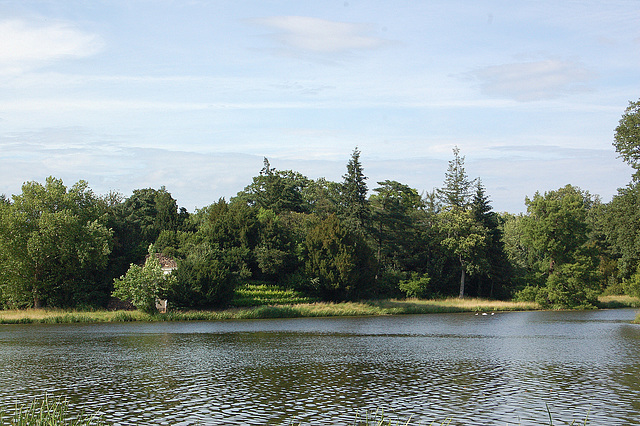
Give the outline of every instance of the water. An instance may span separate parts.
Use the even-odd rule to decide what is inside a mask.
[[[451,417],[454,425],[548,425],[547,403],[557,425],[589,417],[589,425],[640,425],[640,326],[629,324],[636,314],[632,309],[582,312],[525,312],[490,315],[458,314],[354,318],[298,319],[215,322],[0,326],[0,406],[10,413],[17,403],[26,403],[45,394],[68,397],[73,412],[101,412],[108,423],[122,425],[159,424],[292,424],[347,424],[356,414],[381,408],[405,421],[412,415],[412,424],[425,424]]]

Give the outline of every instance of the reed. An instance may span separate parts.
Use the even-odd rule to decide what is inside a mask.
[[[58,398],[51,398],[46,396],[41,400],[35,400],[29,404],[17,406],[12,414],[8,414],[0,409],[0,424],[9,424],[13,426],[87,426],[91,425],[97,426],[106,425],[99,414],[89,416],[83,415],[77,416],[72,416],[69,412],[69,404],[67,400]]]
[[[598,297],[598,307],[605,309],[632,308],[640,308],[640,298],[624,295],[607,295]]]

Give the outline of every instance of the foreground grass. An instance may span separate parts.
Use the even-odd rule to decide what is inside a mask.
[[[45,396],[41,401],[35,400],[30,404],[17,406],[12,414],[8,415],[0,409],[0,424],[7,424],[17,426],[102,426],[106,424],[100,415],[72,417],[69,412],[69,404],[67,400]],[[415,424],[410,417],[406,420],[392,419],[382,409],[378,409],[374,412],[365,411],[364,415],[357,413],[353,422],[347,425],[352,426],[386,426],[399,425],[409,426]],[[429,426],[449,426],[453,419],[448,418],[442,421],[433,421]],[[569,425],[588,425],[588,413],[582,422],[574,420]],[[549,426],[553,426],[554,422],[549,406],[546,404],[546,410],[549,420]],[[297,426],[302,426],[302,423],[297,423]],[[289,425],[295,425],[291,421]]]
[[[73,419],[69,412],[69,405],[67,401],[57,398],[50,398],[46,396],[41,401],[35,400],[30,404],[16,406],[15,411],[9,415],[0,409],[0,425],[8,424],[14,426],[88,426],[100,426],[105,424],[102,420],[100,416],[95,415],[89,416],[82,415]]]
[[[68,311],[56,309],[36,309],[0,311],[0,324],[61,323],[127,322],[132,321],[181,321],[283,318],[308,317],[361,316],[398,315],[413,314],[504,311],[531,310],[540,309],[537,304],[529,302],[510,302],[479,299],[462,299],[452,298],[441,300],[388,300],[357,302],[327,303],[323,302],[282,305],[261,306],[217,311],[198,311],[170,312],[166,314],[150,315],[137,311]]]

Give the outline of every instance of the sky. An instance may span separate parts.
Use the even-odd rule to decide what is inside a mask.
[[[339,0],[308,1],[250,0],[175,1],[163,0],[0,0],[0,194],[19,194],[24,181],[44,182],[47,176],[61,178],[69,187],[82,178],[97,195],[117,191],[128,197],[134,189],[166,187],[180,205],[191,211],[237,194],[257,176],[266,156],[274,169],[295,170],[312,179],[342,180],[351,153],[358,147],[370,191],[383,180],[396,180],[425,193],[441,186],[455,147],[460,148],[469,178],[480,178],[496,212],[526,212],[525,198],[571,184],[607,200],[630,182],[632,171],[616,154],[612,144],[614,131],[629,102],[640,99],[640,3],[636,0],[504,0]]]

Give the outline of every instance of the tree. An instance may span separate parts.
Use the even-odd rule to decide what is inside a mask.
[[[104,271],[111,248],[111,231],[104,225],[106,206],[92,192],[85,181],[80,181],[68,189],[61,180],[49,177],[44,185],[36,182],[27,182],[22,187],[22,194],[13,197],[13,203],[3,203],[0,212],[0,256],[3,266],[2,292],[7,303],[13,307],[74,306],[81,304],[100,304],[108,294],[108,290],[101,287],[100,275]]]
[[[240,279],[246,276],[247,270],[242,260],[248,255],[246,248],[238,247],[223,250],[206,243],[202,243],[192,249],[185,259],[181,260],[175,273],[175,283],[168,289],[167,298],[175,308],[215,308],[227,306],[231,300],[234,291]]]
[[[618,190],[618,194],[604,207],[601,224],[614,257],[617,261],[620,278],[626,279],[636,272],[636,268],[640,263],[640,182],[635,182]]]
[[[144,260],[149,245],[155,243],[162,231],[176,232],[183,226],[188,217],[188,213],[184,209],[178,210],[177,202],[165,188],[163,186],[158,190],[152,188],[138,189],[134,190],[131,196],[123,201],[120,194],[110,194],[108,225],[114,232],[114,245],[109,261],[109,269],[110,281],[124,274],[131,263],[139,263]]]
[[[480,252],[486,246],[486,229],[476,219],[470,209],[471,187],[474,182],[468,178],[464,166],[464,157],[460,156],[460,151],[456,146],[453,150],[454,158],[449,163],[446,174],[443,188],[436,190],[444,208],[438,214],[439,228],[444,236],[440,243],[457,259],[460,269],[460,280],[459,297],[463,299],[465,292],[466,275],[475,273],[480,270],[483,259]]]
[[[372,213],[372,235],[375,239],[377,259],[380,265],[397,270],[404,270],[413,259],[418,233],[416,228],[418,224],[419,210],[423,205],[421,197],[416,190],[396,181],[387,180],[379,183],[380,187],[373,190],[375,194],[370,197],[369,201]]]
[[[330,215],[308,233],[305,244],[307,254],[306,267],[307,275],[314,281],[316,293],[325,300],[342,300],[360,297],[366,290],[366,285],[373,282],[373,268],[370,251],[360,235],[349,228],[345,227],[336,215]]]
[[[347,172],[343,177],[343,181],[341,191],[339,213],[340,217],[345,224],[353,230],[363,235],[370,215],[369,207],[367,197],[368,189],[366,183],[367,176],[364,176],[363,168],[360,162],[360,152],[356,146],[347,165]]]
[[[472,274],[478,271],[480,267],[482,258],[481,251],[486,246],[486,229],[473,218],[472,212],[454,209],[441,212],[439,216],[440,222],[440,228],[445,236],[441,243],[446,248],[456,257],[459,263],[460,271],[460,280],[459,297],[463,298],[465,294],[465,282],[467,274]]]
[[[477,294],[480,298],[485,295],[492,298],[501,292],[501,296],[506,296],[505,292],[511,273],[504,247],[503,234],[500,225],[500,217],[492,209],[489,198],[486,194],[485,188],[480,179],[476,179],[476,188],[471,205],[471,211],[476,222],[486,229],[486,243],[479,263],[481,263],[481,271],[471,280],[475,282]],[[489,287],[486,291],[484,288],[484,283]]]
[[[119,278],[114,280],[114,290],[111,295],[120,299],[129,301],[140,310],[146,313],[153,314],[157,313],[156,301],[164,296],[175,279],[171,274],[164,274],[161,266],[153,250],[153,245],[149,249],[149,254],[143,266],[132,264],[126,274]]]
[[[588,241],[588,232],[586,216],[587,212],[587,206],[590,202],[590,196],[579,189],[570,185],[567,185],[559,190],[546,192],[543,196],[537,191],[532,199],[526,198],[525,203],[527,207],[528,216],[524,224],[526,242],[543,255],[547,265],[547,271],[550,275],[554,271],[556,264],[561,264],[571,260],[577,249]]]
[[[614,142],[613,144],[616,150],[626,163],[636,170],[634,174],[634,180],[640,179],[640,100],[636,102],[630,102],[617,126],[615,130]]]
[[[532,199],[526,198],[528,216],[523,223],[524,241],[538,253],[538,271],[544,278],[545,286],[542,291],[546,300],[538,298],[541,303],[559,307],[583,307],[595,303],[595,295],[599,290],[596,257],[593,244],[589,244],[589,235],[590,231],[587,219],[587,211],[592,205],[591,195],[574,186],[568,185],[555,191],[550,191],[542,195],[537,192]]]
[[[253,182],[249,185],[232,200],[232,202],[242,202],[254,207],[272,210],[277,214],[288,211],[299,212],[305,212],[307,208],[302,194],[304,190],[309,184],[309,179],[297,172],[290,170],[280,171],[272,168],[267,158],[264,158],[264,166],[259,175],[253,178]]]
[[[468,207],[472,194],[472,186],[474,181],[469,179],[466,173],[464,166],[465,157],[460,155],[460,151],[458,147],[453,148],[454,159],[449,161],[448,169],[445,175],[444,187],[437,190],[438,195],[445,208],[452,209],[464,210]]]

